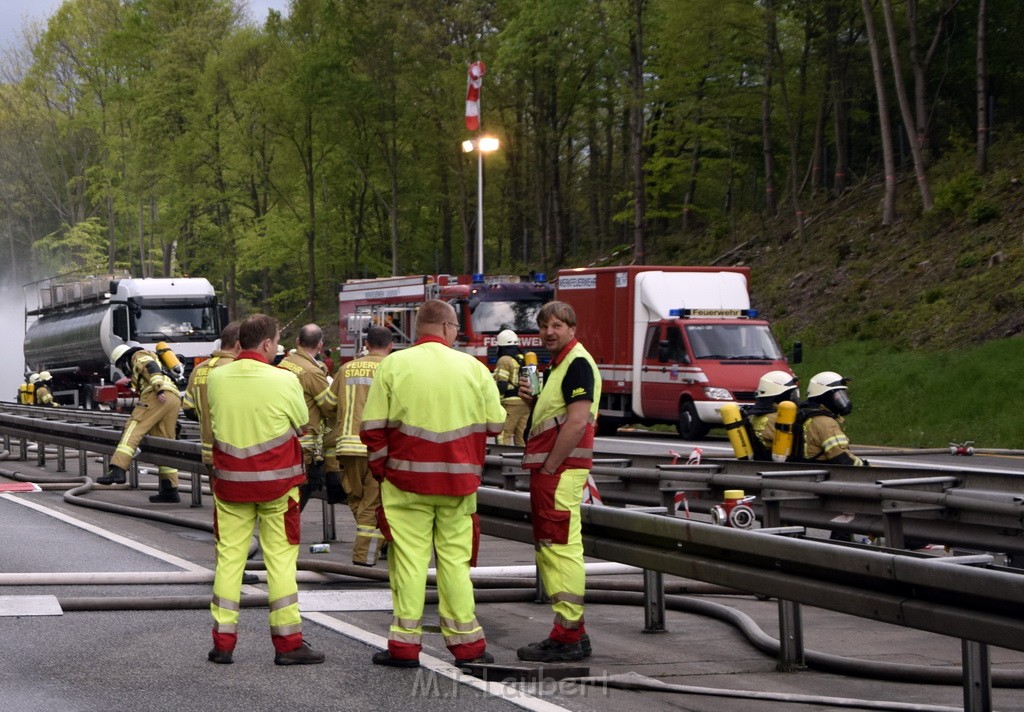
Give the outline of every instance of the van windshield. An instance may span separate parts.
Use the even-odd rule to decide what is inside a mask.
[[[686,330],[695,359],[741,360],[783,360],[783,355],[769,328],[764,325],[738,323],[736,324],[713,324],[687,325]]]

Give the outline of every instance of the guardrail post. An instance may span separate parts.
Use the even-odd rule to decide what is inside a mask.
[[[27,461],[28,450],[27,437],[22,437],[19,441],[19,459],[22,461]]]
[[[902,515],[901,511],[885,511],[883,515],[884,534],[887,547],[899,549],[905,549],[905,540]]]
[[[36,444],[37,450],[37,454],[36,465],[41,468],[45,467],[46,463],[46,443],[41,441],[37,441]]]
[[[191,507],[197,508],[202,506],[202,480],[201,473],[197,471],[190,472],[191,486]]]
[[[334,505],[329,503],[325,497],[322,501],[323,540],[325,542],[336,541],[336,529]]]
[[[661,633],[666,632],[666,627],[664,583],[664,573],[644,569],[643,574],[645,626],[642,633]]]
[[[130,489],[138,489],[139,485],[139,466],[137,460],[132,459],[128,469],[128,483]]]
[[[987,644],[962,639],[962,658],[964,701],[964,712],[987,712],[992,709],[992,686],[990,660]]]
[[[79,468],[79,476],[84,477],[88,476],[88,454],[86,450],[80,447],[78,450]]]
[[[792,672],[806,668],[802,631],[802,621],[801,608],[799,603],[792,601],[779,599],[778,603],[780,635],[780,656],[777,669],[784,672]]]
[[[66,472],[66,451],[64,445],[58,445],[57,452],[57,461],[56,472]]]

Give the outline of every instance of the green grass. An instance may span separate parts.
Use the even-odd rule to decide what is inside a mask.
[[[855,408],[844,426],[853,443],[916,447],[944,447],[950,442],[976,441],[974,446],[984,448],[1024,448],[1024,358],[1024,337],[1014,337],[956,351],[934,352],[912,351],[899,352],[878,342],[852,341],[821,347],[805,346],[803,363],[795,367],[804,395],[810,378],[820,371],[833,370],[853,380],[848,389]]]

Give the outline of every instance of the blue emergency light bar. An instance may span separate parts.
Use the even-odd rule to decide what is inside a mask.
[[[759,315],[756,309],[719,309],[697,308],[693,309],[681,308],[669,310],[670,316],[684,318],[734,318],[741,317],[754,319]]]

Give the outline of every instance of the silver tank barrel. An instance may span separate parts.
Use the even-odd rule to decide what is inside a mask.
[[[100,370],[108,365],[108,358],[101,341],[102,323],[109,311],[109,304],[102,304],[89,309],[66,314],[56,314],[44,316],[31,325],[25,335],[24,350],[26,362],[30,367],[51,369],[77,366],[87,369]]]

